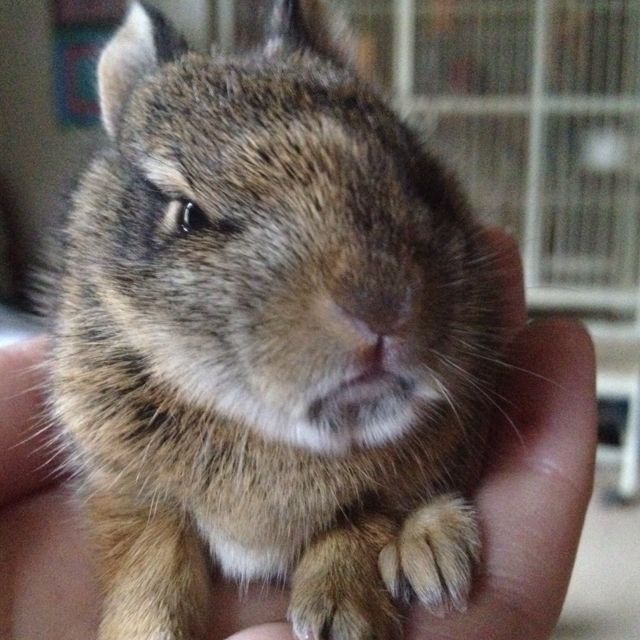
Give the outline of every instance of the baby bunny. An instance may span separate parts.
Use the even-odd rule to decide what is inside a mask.
[[[479,223],[473,218],[455,184],[371,87],[358,77],[336,19],[321,0],[276,0],[269,37],[262,51],[241,57],[195,55],[157,12],[135,2],[99,61],[101,116],[110,141],[81,178],[65,228],[61,298],[56,313],[52,379],[54,412],[63,429],[93,535],[104,598],[99,640],[173,640],[205,637],[209,610],[210,560],[235,580],[279,580],[291,585],[289,617],[299,639],[388,640],[401,636],[401,605],[414,597],[434,613],[465,609],[480,548],[478,525],[467,496],[482,460],[496,356],[502,348],[497,281]]]

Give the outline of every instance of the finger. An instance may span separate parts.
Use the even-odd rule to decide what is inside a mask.
[[[442,621],[415,610],[410,619],[410,637],[446,640],[472,637],[476,640],[539,640],[548,638],[558,618],[566,592],[592,487],[597,437],[593,350],[590,339],[584,330],[571,323],[557,321],[530,326],[516,339],[511,360],[518,369],[512,371],[503,392],[517,404],[514,419],[518,434],[506,422],[496,425],[497,435],[491,453],[492,462],[476,499],[485,530],[484,566],[468,612]]]
[[[44,401],[45,373],[42,366],[47,348],[47,340],[43,337],[14,345],[0,350],[0,505],[29,493],[52,481],[52,473],[59,463],[48,444],[49,433],[45,427],[48,421],[44,412]]]
[[[271,623],[249,628],[239,632],[229,637],[229,640],[294,640],[294,638],[290,624],[280,623]]]
[[[513,367],[502,393],[515,404],[511,413],[514,423],[522,425],[522,431],[496,429],[495,450],[492,455],[493,464],[489,471],[489,476],[512,471],[527,463],[550,465],[560,463],[559,471],[578,488],[585,489],[583,498],[588,499],[591,493],[597,437],[597,411],[595,395],[595,361],[592,341],[586,330],[574,322],[563,320],[552,320],[531,325],[521,334],[513,345],[509,359]]]
[[[278,586],[261,583],[254,583],[244,586],[240,590],[237,583],[224,581],[220,575],[214,582],[211,603],[213,614],[209,630],[209,640],[220,640],[244,630],[254,629],[255,639],[261,638],[262,628],[271,629],[271,625],[264,624],[278,622],[289,630],[290,626],[283,623],[286,618],[289,595],[285,590]]]
[[[93,553],[89,543],[87,530],[70,494],[62,485],[32,495],[5,507],[0,512],[0,574],[2,578],[0,590],[0,638],[62,640],[85,640],[96,637],[99,608],[99,591],[92,565]],[[5,627],[11,630],[3,634]]]

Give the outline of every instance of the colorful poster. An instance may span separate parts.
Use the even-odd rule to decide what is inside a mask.
[[[96,67],[100,53],[112,33],[112,28],[74,28],[70,29],[58,29],[55,34],[54,72],[55,100],[57,116],[61,125],[90,126],[99,122],[99,105],[97,91]]]

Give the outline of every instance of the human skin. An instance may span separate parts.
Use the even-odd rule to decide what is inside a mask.
[[[487,238],[497,250],[506,320],[513,338],[496,398],[503,411],[496,410],[492,440],[483,477],[474,497],[483,527],[484,556],[467,612],[442,618],[433,617],[415,606],[407,614],[406,633],[407,640],[541,640],[549,638],[559,615],[565,596],[592,487],[597,436],[593,349],[587,332],[577,324],[556,320],[527,326],[520,265],[516,246],[500,232],[490,231]],[[73,501],[69,481],[51,474],[60,461],[46,444],[46,433],[33,437],[42,409],[43,362],[47,347],[46,337],[0,351],[0,638],[20,640],[87,640],[95,636],[99,609],[99,596],[93,575],[91,548],[82,526],[81,508]],[[254,585],[241,598],[237,587],[215,576],[210,640],[234,636],[234,640],[290,640],[293,636],[285,618],[288,594],[276,588]]]

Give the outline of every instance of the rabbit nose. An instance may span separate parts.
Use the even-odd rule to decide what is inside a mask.
[[[377,292],[368,288],[361,287],[349,290],[342,290],[333,293],[333,302],[342,320],[358,333],[362,339],[371,344],[378,343],[380,338],[396,336],[402,332],[412,315],[411,287],[403,287],[397,290]]]

